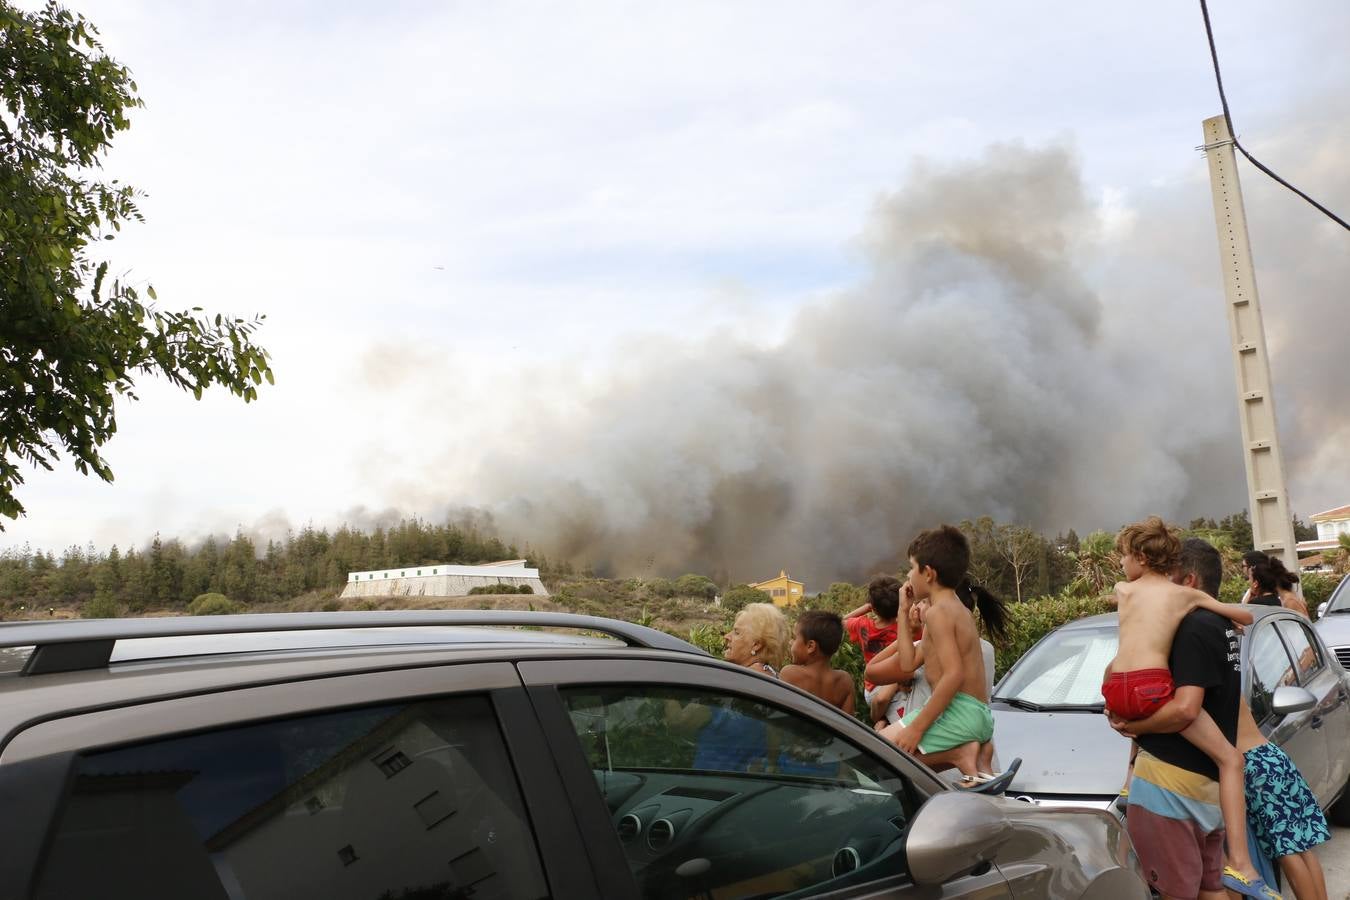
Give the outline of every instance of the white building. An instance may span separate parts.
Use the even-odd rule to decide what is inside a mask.
[[[1300,552],[1319,552],[1338,549],[1340,535],[1350,534],[1350,505],[1324,511],[1310,517],[1310,523],[1316,526],[1318,535],[1315,540],[1299,542],[1296,549]]]
[[[393,569],[349,573],[347,583],[342,593],[341,598],[408,596],[457,597],[468,595],[471,588],[504,585],[515,587],[528,586],[535,595],[547,596],[547,591],[540,579],[538,569],[525,567],[525,560],[509,560],[480,565],[462,565],[430,564]]]

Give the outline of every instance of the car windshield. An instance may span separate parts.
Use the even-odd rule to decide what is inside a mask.
[[[1068,708],[1101,708],[1103,703],[1101,688],[1105,668],[1117,653],[1118,631],[1114,624],[1100,626],[1062,629],[1053,633],[1040,642],[1017,663],[997,690],[995,699],[1017,704],[1033,705],[1041,709]]]
[[[1342,580],[1329,599],[1327,608],[1324,614],[1339,613],[1350,613],[1350,576],[1346,576]]]

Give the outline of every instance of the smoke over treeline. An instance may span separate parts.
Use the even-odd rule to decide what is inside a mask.
[[[815,583],[896,566],[915,530],[939,521],[988,515],[1046,530],[1113,526],[1142,514],[1196,515],[1240,507],[1245,493],[1208,194],[1201,179],[1185,185],[1186,204],[1162,196],[1123,237],[1086,193],[1070,150],[1002,145],[964,166],[916,164],[901,191],[879,200],[861,239],[870,272],[863,282],[799,311],[781,341],[760,344],[756,333],[718,333],[704,340],[639,344],[598,387],[577,384],[575,402],[560,410],[531,408],[508,447],[496,447],[478,468],[469,502],[485,502],[507,535],[525,535],[547,552],[620,572],[700,570],[731,581],[765,578],[785,567]],[[1316,385],[1299,384],[1298,421],[1323,404]],[[1307,445],[1285,451],[1293,467],[1316,450]]]

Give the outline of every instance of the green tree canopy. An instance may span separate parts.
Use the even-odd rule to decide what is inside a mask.
[[[39,12],[24,12],[0,0],[0,156],[0,515],[16,518],[25,512],[14,491],[23,483],[21,463],[50,469],[64,447],[78,471],[112,481],[113,473],[98,451],[116,432],[114,401],[119,395],[135,399],[133,377],[155,373],[200,398],[203,390],[218,383],[247,402],[256,399],[256,385],[273,379],[267,353],[249,340],[262,317],[249,321],[204,313],[199,307],[186,312],[164,312],[140,301],[157,299],[152,286],[110,275],[104,247],[128,221],[142,221],[132,186],[93,179],[115,134],[129,127],[128,112],[142,105],[129,71],[104,53],[91,22],[50,2]]]

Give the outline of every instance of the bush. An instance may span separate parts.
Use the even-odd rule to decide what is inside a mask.
[[[322,603],[321,610],[325,612],[334,612],[342,610],[342,603],[336,599],[332,599]]]
[[[1318,605],[1327,600],[1340,581],[1342,576],[1317,573],[1306,573],[1301,578],[1301,583],[1304,600],[1311,616],[1316,617]]]
[[[994,642],[996,653],[996,680],[1043,636],[1060,625],[1087,616],[1114,611],[1108,597],[1076,597],[1066,593],[1054,596],[1042,597],[1008,605],[1007,636],[1005,640]]]
[[[114,599],[105,595],[95,597],[83,604],[80,611],[81,617],[93,619],[98,618],[117,618],[121,613],[120,607]]]
[[[533,593],[533,591],[528,585],[522,586],[525,590],[518,590],[515,585],[505,584],[497,584],[476,586],[469,589],[468,596],[489,595],[497,595],[527,593]]]
[[[677,583],[671,579],[658,577],[647,581],[644,586],[646,591],[649,596],[667,598],[675,596],[677,592]]]
[[[233,614],[239,611],[239,606],[224,595],[217,593],[207,593],[196,596],[189,604],[187,609],[190,614],[195,616],[218,615],[226,615]]]
[[[748,604],[762,602],[772,602],[772,598],[768,593],[745,584],[739,584],[730,588],[722,597],[721,604],[725,611],[732,614],[738,612]]]
[[[694,597],[710,601],[716,596],[717,586],[713,581],[705,576],[691,573],[680,576],[675,582],[677,596]]]

